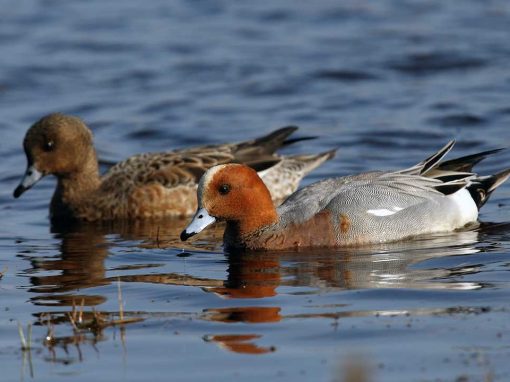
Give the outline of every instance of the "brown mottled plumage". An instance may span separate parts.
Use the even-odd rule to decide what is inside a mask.
[[[18,197],[45,175],[52,174],[57,177],[58,183],[50,205],[51,218],[58,220],[72,218],[90,221],[100,220],[146,218],[169,216],[185,216],[194,212],[197,206],[196,191],[198,180],[207,169],[213,166],[232,162],[243,163],[256,169],[267,184],[274,200],[280,200],[292,193],[306,174],[334,155],[334,151],[319,154],[284,157],[273,154],[278,148],[289,143],[285,139],[298,128],[294,127],[282,128],[258,139],[237,143],[204,146],[161,153],[146,153],[133,156],[115,165],[103,177],[99,175],[98,164],[92,134],[82,120],[77,117],[56,113],[42,118],[28,130],[24,140],[24,148],[28,163],[26,174],[13,195]]]

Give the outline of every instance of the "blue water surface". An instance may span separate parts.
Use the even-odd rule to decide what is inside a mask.
[[[85,226],[70,231],[50,227],[47,207],[56,182],[46,178],[16,201],[11,195],[27,166],[21,143],[27,128],[44,114],[59,111],[81,116],[93,130],[98,154],[105,161],[117,161],[136,153],[253,138],[283,125],[298,124],[301,136],[312,135],[319,137],[289,147],[284,153],[311,153],[339,147],[338,156],[311,174],[303,184],[328,177],[376,169],[411,167],[455,137],[457,156],[510,145],[510,4],[506,1],[338,1],[328,0],[222,1],[4,0],[0,17],[0,155],[0,214],[0,368],[2,381],[142,381],[222,381],[227,380],[338,381],[510,381],[510,183],[501,186],[481,212],[481,225],[464,231],[421,238],[409,242],[346,250],[267,253],[238,257],[223,253],[220,228],[211,231],[184,248],[177,238],[187,220],[125,224],[113,227]],[[510,153],[503,152],[477,166],[480,173],[492,174],[510,166]],[[22,350],[17,324],[32,325],[31,351]]]

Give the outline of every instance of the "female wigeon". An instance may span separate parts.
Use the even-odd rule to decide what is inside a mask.
[[[479,208],[486,202],[492,192],[510,176],[510,168],[492,176],[480,176],[471,172],[474,165],[487,156],[501,150],[492,150],[448,161],[440,162],[443,157],[454,145],[452,140],[437,153],[411,168],[393,172],[377,171],[319,181],[294,193],[278,208],[274,207],[268,190],[255,171],[241,164],[229,164],[216,166],[208,170],[201,179],[198,188],[198,209],[192,221],[181,234],[181,240],[185,240],[201,231],[217,219],[228,222],[224,233],[224,245],[228,249],[269,250],[305,247],[338,247],[395,241],[421,234],[455,230],[477,220]]]
[[[334,151],[313,155],[302,155],[285,157],[274,154],[279,147],[308,138],[286,139],[298,128],[294,127],[283,128],[257,139],[239,143],[206,146],[161,153],[147,153],[134,156],[113,166],[104,176],[100,176],[92,134],[82,120],[76,117],[57,113],[43,117],[28,129],[23,143],[28,163],[26,172],[20,184],[14,191],[14,197],[18,197],[45,175],[52,174],[58,178],[57,186],[50,205],[50,215],[54,221],[73,219],[91,221],[130,218],[146,218],[168,216],[183,216],[192,214],[197,208],[195,195],[198,181],[203,173],[212,166],[231,162],[242,163],[256,169],[271,191],[273,200],[281,200],[296,190],[301,179],[320,164],[334,156]]]

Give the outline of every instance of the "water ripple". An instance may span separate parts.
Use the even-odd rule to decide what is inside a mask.
[[[430,75],[437,74],[449,71],[465,71],[483,68],[488,63],[483,58],[465,56],[451,52],[430,52],[428,53],[416,53],[410,54],[390,63],[389,67],[402,73],[414,75]]]

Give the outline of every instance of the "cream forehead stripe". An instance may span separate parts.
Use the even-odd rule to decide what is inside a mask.
[[[197,192],[198,202],[200,208],[202,205],[203,190],[204,190],[217,172],[223,169],[226,165],[217,165],[207,170],[202,177],[199,182]]]

